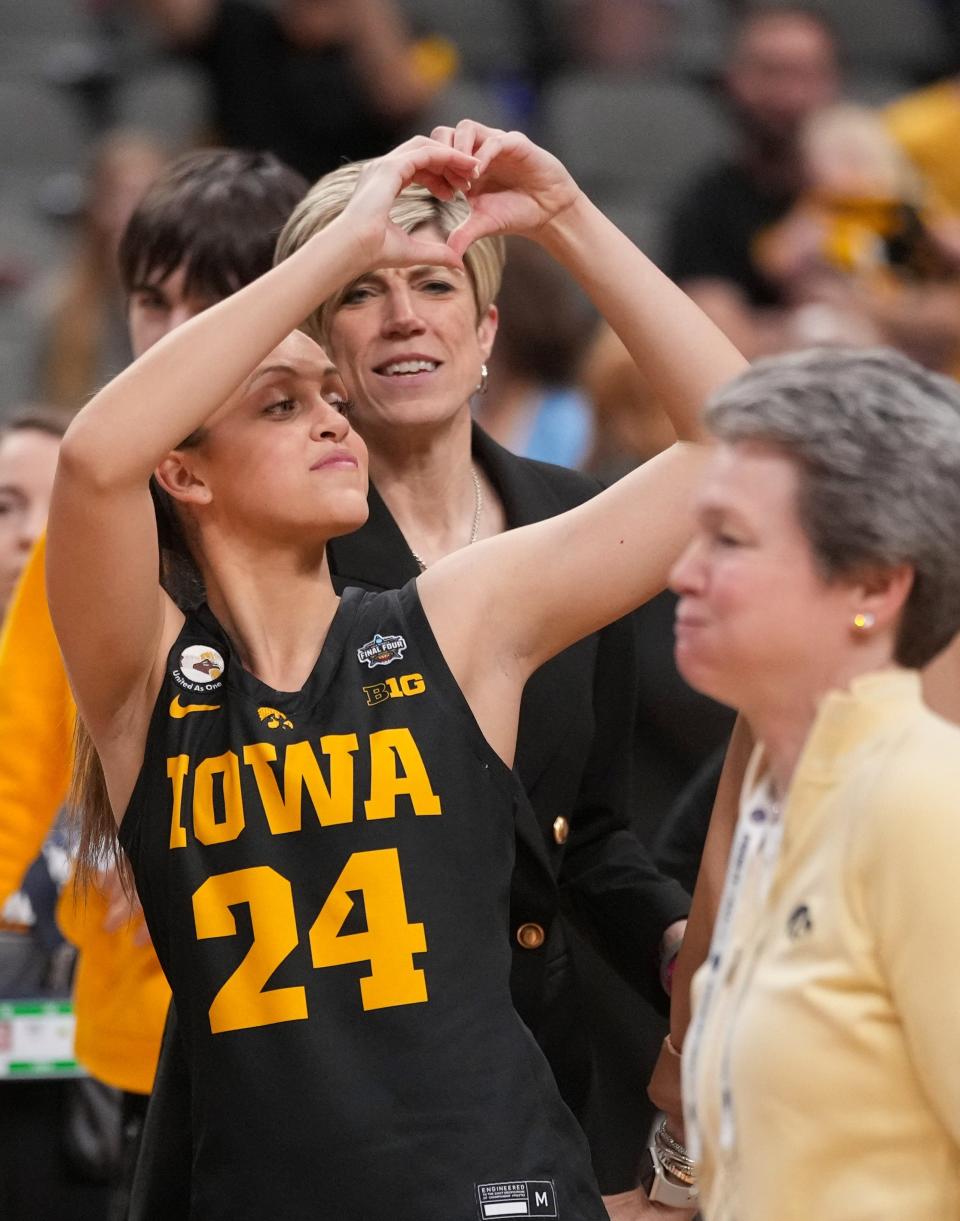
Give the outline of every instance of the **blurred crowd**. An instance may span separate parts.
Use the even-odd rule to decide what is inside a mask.
[[[940,371],[960,369],[960,179],[953,151],[960,124],[960,25],[954,0],[751,5],[735,0],[495,0],[480,9],[425,0],[46,0],[38,6],[3,5],[0,92],[6,99],[0,150],[0,409],[32,401],[72,411],[130,359],[115,251],[126,217],[164,161],[187,148],[217,143],[272,151],[311,180],[343,161],[377,154],[408,133],[463,116],[526,130],[555,150],[622,228],[689,290],[750,356],[818,343],[891,343]],[[653,403],[643,424],[619,408],[637,397],[615,342],[594,332],[590,313],[563,278],[517,250],[503,305],[504,323],[483,412],[493,435],[518,452],[611,475],[642,459],[666,440]],[[545,291],[554,305],[549,322],[534,322]]]
[[[937,371],[960,376],[960,8],[954,0],[826,0],[819,6],[721,0],[374,0],[0,0],[0,616],[44,524],[58,441],[71,414],[131,360],[126,291],[117,265],[120,237],[140,197],[171,158],[188,149],[221,144],[273,152],[310,181],[341,163],[382,153],[407,134],[467,116],[527,131],[556,152],[622,228],[686,289],[749,357],[817,345],[892,345]],[[537,247],[511,242],[500,302],[500,331],[476,417],[495,439],[514,452],[614,479],[671,444],[671,428],[616,336],[598,325],[590,305]],[[648,790],[638,804],[637,832],[652,842],[677,801],[704,783],[707,811],[730,718],[684,688],[668,657],[672,603],[668,594],[646,607],[651,718],[636,731]],[[631,1105],[642,1105],[643,1052],[622,1072],[635,1000],[623,995],[615,1007],[624,1028],[606,1030],[596,1016],[599,1075],[615,1090],[632,1074]],[[37,915],[22,899],[0,917],[0,931]],[[691,886],[695,859],[680,879]]]

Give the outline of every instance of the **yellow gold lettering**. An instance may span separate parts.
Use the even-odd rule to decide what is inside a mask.
[[[205,759],[196,769],[194,782],[193,811],[194,832],[198,840],[205,845],[227,842],[236,839],[242,830],[245,822],[240,781],[238,756],[232,751],[228,751],[221,755]],[[222,775],[222,793],[224,816],[221,820],[217,820],[214,799],[214,776],[218,774]]]
[[[313,963],[318,968],[368,961],[371,973],[359,979],[364,1011],[427,1002],[428,994],[424,971],[414,966],[413,955],[427,950],[424,924],[409,922],[407,913],[398,853],[395,848],[354,853],[346,864],[311,929],[309,937]],[[363,892],[366,932],[342,934],[343,925],[354,905],[353,893]]]
[[[186,830],[182,823],[182,803],[184,779],[189,769],[190,760],[187,754],[167,758],[167,776],[172,782],[172,808],[170,838],[169,845],[170,849],[182,848],[186,846],[187,840]]]
[[[341,735],[326,735],[320,739],[321,751],[330,758],[330,787],[328,791],[312,746],[306,741],[290,743],[285,751],[282,795],[273,769],[270,765],[278,758],[275,745],[263,742],[244,747],[244,763],[251,766],[271,833],[282,834],[301,829],[302,792],[305,785],[321,826],[349,823],[353,817],[353,754],[359,748],[356,734]]]
[[[390,691],[385,683],[376,683],[362,687],[367,699],[367,704],[370,708],[391,698]]]
[[[426,689],[426,685],[422,675],[418,673],[400,676],[399,683],[404,696],[414,696],[423,693]]]
[[[287,1021],[304,1020],[308,1015],[305,989],[301,986],[266,988],[268,981],[298,943],[298,931],[290,882],[270,867],[262,866],[209,877],[192,896],[197,939],[237,936],[237,925],[231,908],[240,904],[248,905],[253,939],[246,955],[217,993],[209,1008],[210,1027],[213,1034]]]
[[[371,778],[369,799],[365,801],[366,817],[372,820],[396,817],[396,798],[404,794],[408,795],[416,815],[438,815],[442,813],[439,798],[434,792],[418,748],[408,728],[378,730],[370,735]],[[398,775],[398,762],[402,767],[404,775]]]

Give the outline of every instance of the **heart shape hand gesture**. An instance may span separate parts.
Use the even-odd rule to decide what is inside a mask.
[[[465,119],[454,128],[438,126],[429,137],[415,137],[381,158],[357,166],[356,188],[343,217],[362,246],[370,267],[418,264],[460,266],[464,250],[477,239],[495,234],[518,233],[538,241],[546,238],[550,226],[582,197],[578,187],[560,161],[519,132],[505,132]],[[389,219],[389,210],[402,189],[415,182],[442,200],[451,200],[460,192],[469,202],[471,215],[450,234],[445,244],[404,230]]]
[[[466,193],[470,208],[470,217],[449,235],[448,244],[460,257],[471,243],[482,237],[502,233],[520,234],[535,239],[543,235],[545,228],[571,207],[580,196],[579,188],[560,161],[520,132],[506,132],[464,119],[455,128],[438,127],[431,133],[432,139],[475,158],[477,172]]]

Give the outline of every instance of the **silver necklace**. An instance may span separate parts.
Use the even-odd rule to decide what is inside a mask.
[[[473,520],[468,545],[472,545],[477,540],[483,503],[482,486],[475,467],[471,465],[471,473],[474,486],[475,502]],[[426,570],[427,564],[408,542],[409,549],[421,572]]]

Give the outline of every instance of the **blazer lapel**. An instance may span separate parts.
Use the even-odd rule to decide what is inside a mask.
[[[358,531],[330,540],[327,546],[328,563],[338,591],[351,584],[370,589],[398,589],[419,574],[419,568],[403,535],[375,487],[371,483],[368,494],[369,517]]]
[[[581,641],[543,666],[529,679],[524,692],[517,747],[516,768],[525,789],[530,792],[554,758],[576,710],[569,699],[569,692],[577,686],[577,674],[592,655],[592,646]],[[537,465],[520,458],[501,446],[474,423],[473,434],[473,453],[498,492],[505,509],[508,530],[543,520],[564,511],[567,506],[543,475]]]

